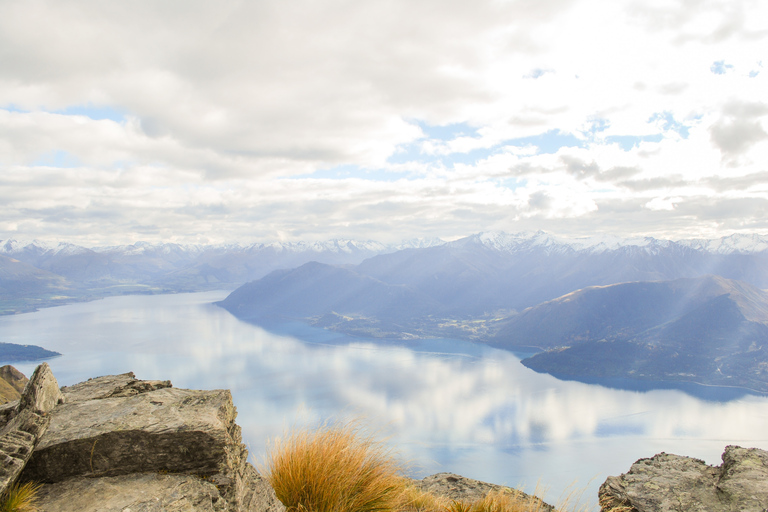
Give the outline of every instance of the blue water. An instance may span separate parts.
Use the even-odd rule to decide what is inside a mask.
[[[132,371],[141,379],[170,379],[176,387],[204,389],[226,388],[232,391],[245,441],[257,466],[263,458],[268,442],[292,426],[340,418],[360,418],[398,450],[415,478],[446,470],[481,480],[533,490],[537,486],[546,489],[545,498],[553,504],[572,489],[585,489],[582,503],[596,507],[597,487],[610,475],[626,472],[635,460],[663,451],[697,457],[718,465],[724,446],[731,444],[768,449],[768,398],[727,389],[697,396],[696,388],[626,389],[632,382],[613,383],[614,387],[558,379],[526,369],[512,353],[458,340],[374,341],[354,338],[296,323],[269,325],[268,330],[238,320],[211,303],[226,297],[226,291],[189,294],[118,297],[48,309],[21,315],[0,317],[0,342],[40,345],[64,354],[48,361],[62,386],[97,376]],[[27,376],[34,370],[35,363],[15,364]]]

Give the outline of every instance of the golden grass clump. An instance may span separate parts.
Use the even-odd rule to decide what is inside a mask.
[[[450,500],[443,497],[438,497],[433,494],[418,488],[414,484],[409,484],[404,487],[398,510],[402,511],[429,512],[444,512],[448,510],[451,504]]]
[[[274,489],[278,498],[290,512],[385,512],[398,510],[401,504],[406,481],[401,475],[402,468],[388,449],[355,423],[337,423],[323,426],[314,431],[302,430],[291,433],[282,439],[275,441],[267,456],[265,476]]]
[[[542,500],[532,495],[530,496],[504,491],[492,491],[483,498],[471,503],[453,501],[445,510],[449,512],[538,512],[546,509]]]
[[[481,499],[470,502],[456,501],[421,490],[409,479],[402,476],[403,467],[393,456],[391,451],[371,436],[355,422],[327,424],[315,430],[303,429],[289,433],[283,438],[275,441],[269,449],[262,472],[273,488],[278,498],[290,512],[542,512],[549,509],[539,497],[510,489],[493,491]],[[561,511],[575,509],[567,506],[568,498]]]
[[[0,512],[38,512],[37,501],[37,492],[41,485],[29,482],[20,485],[18,484],[13,485],[5,494],[0,501]]]

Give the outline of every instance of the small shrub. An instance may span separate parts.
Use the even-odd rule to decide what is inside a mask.
[[[24,484],[15,484],[7,491],[0,502],[0,512],[38,512],[37,501],[37,492],[41,485],[29,482]]]
[[[355,423],[338,423],[321,427],[315,431],[303,430],[291,433],[274,443],[267,456],[265,476],[274,489],[278,498],[290,512],[387,512],[397,510],[401,504],[406,480],[400,476],[402,467],[394,458],[389,450],[366,433]]]

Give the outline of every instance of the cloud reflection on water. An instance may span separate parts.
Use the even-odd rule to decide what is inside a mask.
[[[593,494],[606,475],[626,471],[634,460],[663,450],[695,456],[714,464],[727,443],[768,448],[768,397],[746,395],[726,402],[706,401],[674,389],[639,392],[561,380],[529,370],[511,353],[465,342],[442,340],[403,342],[369,342],[297,325],[280,326],[281,334],[238,321],[227,312],[205,303],[221,298],[221,293],[144,297],[122,297],[46,310],[28,315],[0,318],[0,335],[8,342],[38,344],[65,354],[50,363],[61,383],[70,384],[93,376],[130,371],[145,379],[171,379],[176,387],[232,389],[245,440],[258,460],[268,439],[280,435],[288,426],[342,416],[362,416],[375,428],[387,433],[406,459],[413,462],[415,476],[443,470],[510,485],[542,479],[553,486],[556,494],[576,477],[583,483],[598,474],[589,492]],[[25,364],[17,366],[28,375],[35,365]]]

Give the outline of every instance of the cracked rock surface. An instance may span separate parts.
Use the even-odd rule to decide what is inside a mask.
[[[136,379],[132,372],[120,375],[100,377],[53,392],[41,393],[38,402],[46,406],[54,400],[58,402],[44,417],[47,430],[39,438],[19,479],[44,483],[40,493],[40,510],[91,512],[101,511],[138,512],[281,512],[285,510],[270,487],[247,461],[248,452],[242,443],[240,427],[235,422],[237,414],[229,390],[200,391],[172,388],[170,381],[144,381]]]
[[[599,500],[602,512],[655,512],[670,511],[711,512],[765,512],[768,508],[768,452],[759,449],[727,446],[722,456],[723,464],[719,466],[710,466],[698,459],[663,453],[635,462],[628,473],[608,478],[599,489]]]

